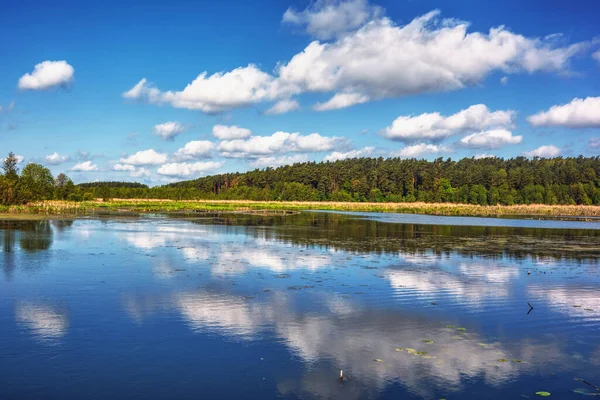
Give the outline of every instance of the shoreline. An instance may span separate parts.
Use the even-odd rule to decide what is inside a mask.
[[[226,200],[184,200],[146,199],[113,199],[106,202],[99,200],[85,202],[51,201],[38,202],[20,206],[0,207],[0,218],[22,218],[26,215],[39,218],[44,216],[61,217],[72,217],[96,215],[104,213],[119,215],[154,212],[165,213],[233,212],[256,213],[272,212],[283,213],[290,211],[344,211],[415,214],[449,216],[528,218],[541,217],[555,219],[583,220],[596,221],[600,220],[600,206],[566,205],[520,205],[506,206],[502,205],[486,206],[452,203],[393,203],[327,202]]]

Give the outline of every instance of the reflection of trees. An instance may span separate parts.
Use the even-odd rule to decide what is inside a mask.
[[[32,221],[20,229],[20,246],[23,251],[30,252],[34,252],[42,250],[47,250],[51,247],[52,241],[52,229],[49,221]]]
[[[73,220],[64,220],[60,219],[62,220],[55,220],[51,221],[51,224],[54,229],[56,229],[56,231],[61,232],[65,231],[71,228],[74,222]]]
[[[16,243],[15,234],[14,230],[10,229],[4,229],[0,224],[0,235],[2,235],[3,255],[3,269],[5,276],[6,280],[11,280],[14,271],[16,267],[15,260],[14,248]]]
[[[293,215],[279,216],[265,215],[216,214],[211,218],[203,218],[194,222],[201,224],[216,224],[225,225],[233,231],[241,226],[278,228],[254,230],[254,235],[270,240],[277,240],[302,246],[310,246],[317,245],[350,251],[384,253],[413,253],[432,252],[439,255],[454,253],[499,258],[507,256],[517,259],[532,257],[542,257],[590,260],[597,260],[600,254],[597,244],[600,237],[600,231],[588,229],[560,229],[442,225],[429,225],[389,223],[366,219],[359,219],[348,215],[323,213],[301,213]]]
[[[73,220],[44,221],[22,220],[0,220],[0,240],[2,244],[3,256],[2,268],[4,272],[6,279],[10,280],[17,264],[16,260],[17,256],[17,242],[22,251],[30,253],[47,250],[52,246],[53,240],[53,229],[63,231],[70,228],[73,224]]]

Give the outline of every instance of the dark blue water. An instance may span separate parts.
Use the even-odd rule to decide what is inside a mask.
[[[600,231],[593,229],[530,228],[392,223],[334,214],[309,213],[284,217],[217,215],[193,219],[157,217],[39,221],[0,221],[0,395],[0,399],[183,399],[214,398],[467,399],[537,398],[535,392],[546,391],[558,399],[583,399],[596,392],[588,383],[600,387]],[[340,369],[348,379],[340,384]]]

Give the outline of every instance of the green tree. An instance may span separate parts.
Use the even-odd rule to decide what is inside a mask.
[[[20,186],[29,198],[22,199],[25,200],[43,200],[52,198],[54,189],[54,179],[49,169],[41,165],[33,163],[29,163],[22,171],[20,182]]]

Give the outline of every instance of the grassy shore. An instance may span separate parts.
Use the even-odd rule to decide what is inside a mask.
[[[261,210],[266,211],[332,210],[342,211],[392,212],[416,214],[459,216],[525,216],[532,217],[536,216],[553,217],[600,217],[600,206],[542,205],[486,206],[445,203],[370,203],[336,202],[286,202],[264,201],[226,200],[206,200],[180,201],[153,199],[113,199],[105,202],[100,200],[85,202],[51,201],[39,202],[20,206],[0,207],[0,216],[29,214],[46,215],[82,215],[105,212],[117,213],[160,212],[195,212],[226,211],[249,212]]]

